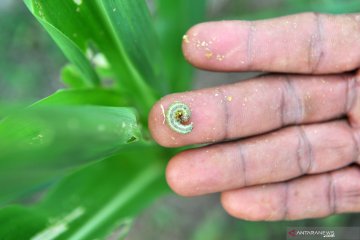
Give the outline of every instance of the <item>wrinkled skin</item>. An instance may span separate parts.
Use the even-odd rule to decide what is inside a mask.
[[[196,196],[221,191],[222,205],[230,215],[247,220],[270,220],[316,218],[338,213],[360,211],[360,70],[360,26],[360,14],[348,15],[326,15],[306,13],[281,18],[251,22],[245,21],[228,21],[204,23],[192,27],[184,37],[183,46],[184,57],[195,67],[215,71],[260,71],[277,73],[233,84],[165,96],[153,108],[149,117],[149,125],[153,138],[160,144],[167,147],[177,147],[194,144],[213,143],[207,146],[181,152],[170,160],[166,173],[168,183],[175,192],[184,196]],[[163,120],[162,107],[166,108],[175,101],[181,101],[189,105],[192,111],[193,132],[187,134],[178,134],[171,130]]]

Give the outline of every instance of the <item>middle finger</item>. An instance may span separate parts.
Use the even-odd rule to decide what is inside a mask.
[[[167,180],[172,189],[180,195],[191,196],[240,188],[253,185],[283,181],[298,177],[302,175],[320,173],[340,168],[358,160],[359,147],[353,130],[346,121],[336,121],[328,123],[291,127],[267,134],[235,142],[219,144],[185,151],[172,158],[167,168]]]

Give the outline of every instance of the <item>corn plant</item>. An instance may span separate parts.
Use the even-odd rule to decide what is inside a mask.
[[[61,70],[61,79],[66,87],[27,107],[0,105],[0,239],[31,239],[35,240],[66,239],[104,239],[116,237],[120,239],[125,236],[132,221],[139,211],[155,198],[169,191],[164,176],[166,161],[177,151],[160,147],[151,139],[147,126],[147,116],[151,107],[160,97],[170,93],[190,90],[193,69],[183,60],[180,46],[182,35],[190,26],[204,20],[206,0],[184,1],[155,0],[148,3],[142,0],[24,0],[26,6],[60,48],[70,63]],[[292,1],[284,1],[279,9],[272,9],[254,12],[248,10],[242,1],[234,1],[236,12],[229,11],[237,18],[240,12],[242,18],[251,19],[312,10],[339,13],[359,10],[358,0],[353,0],[343,5],[341,0]],[[215,228],[211,222],[204,225],[211,230],[212,236],[221,235],[224,229]],[[199,232],[199,239],[204,239],[203,232]]]
[[[25,0],[26,6],[54,40],[70,62],[61,71],[61,79],[67,87],[27,107],[9,108],[1,107],[0,138],[0,207],[0,239],[104,239],[117,231],[120,236],[125,233],[133,217],[154,198],[168,191],[164,176],[166,161],[174,152],[156,145],[150,137],[147,127],[147,115],[155,101],[165,94],[190,89],[191,71],[181,55],[181,35],[192,25],[202,20],[206,1],[174,1],[158,0],[150,4],[152,13],[144,0],[72,1]]]

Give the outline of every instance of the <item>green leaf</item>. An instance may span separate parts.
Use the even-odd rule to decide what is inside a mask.
[[[46,227],[48,223],[44,215],[31,209],[27,209],[26,207],[18,206],[9,206],[0,210],[0,240],[30,239],[28,237],[34,235],[42,229]],[[23,228],[21,227],[26,226],[27,231],[20,230],[19,227]]]
[[[206,4],[206,0],[199,0],[195,1],[189,0],[174,1],[164,0],[157,0],[156,3],[157,9],[155,14],[156,18],[156,28],[161,41],[161,48],[164,58],[164,62],[162,66],[163,70],[165,73],[166,78],[170,80],[170,92],[175,92],[186,91],[192,88],[191,84],[192,82],[192,67],[184,59],[181,48],[181,44],[183,35],[190,27],[199,22],[204,21],[205,17]]]
[[[260,19],[280,17],[285,15],[294,14],[305,12],[316,12],[336,14],[355,13],[360,11],[360,4],[358,0],[304,0],[300,1],[286,0],[281,4],[270,4],[268,7],[264,8],[253,9],[253,7],[245,2],[241,1],[234,1],[227,7],[232,10],[227,12],[226,16],[221,16],[219,20],[229,19],[234,20],[234,19],[249,20],[256,20]]]
[[[67,35],[58,29],[50,23],[45,19],[43,14],[41,5],[35,1],[35,7],[32,0],[24,0],[25,4],[27,5],[29,9],[48,32],[53,39],[61,49],[67,58],[78,68],[82,75],[82,79],[84,80],[84,85],[90,87],[94,86],[98,86],[100,82],[99,79],[90,62],[86,57],[84,53],[80,47]],[[76,34],[76,32],[72,32],[71,34]],[[56,9],[61,9],[60,7]]]
[[[70,41],[82,54],[66,54],[72,63],[79,68],[81,72],[85,72],[82,65],[83,61],[75,61],[74,56],[82,56],[82,60],[87,56],[95,66],[93,58],[100,55],[110,66],[118,82],[118,87],[122,89],[133,102],[140,111],[142,119],[146,123],[146,115],[157,98],[148,83],[161,83],[161,80],[156,78],[151,62],[150,56],[156,59],[156,54],[152,55],[151,51],[156,51],[153,44],[155,34],[151,34],[151,23],[148,16],[145,2],[143,0],[131,1],[120,0],[112,1],[64,1],[56,0],[52,1],[42,0],[25,0],[29,8],[46,29],[52,36],[65,53]],[[88,80],[89,76],[83,78]],[[63,40],[68,38],[68,42]],[[87,66],[89,66],[89,61],[87,61]],[[94,74],[94,66],[92,72]]]
[[[158,76],[162,70],[161,56],[159,50],[160,48],[155,29],[152,23],[153,21],[149,13],[145,0],[128,1],[124,0],[109,0],[107,1],[99,1],[99,5],[103,5],[104,10],[110,24],[117,40],[119,41],[119,46],[121,46],[133,63],[130,67],[134,66],[138,69],[140,73],[150,86],[153,86],[155,90],[163,94],[168,93],[169,91],[168,81],[165,81]]]
[[[68,64],[62,69],[61,74],[61,78],[63,83],[67,86],[74,89],[79,89],[88,87],[84,84],[84,80],[81,74],[75,66],[71,64]]]
[[[311,11],[331,13],[337,14],[352,13],[358,12],[360,9],[360,5],[359,1],[355,0],[325,0],[327,1],[321,0],[304,0],[302,1],[286,1],[285,5],[288,9],[284,8],[289,12],[294,12]]]
[[[229,224],[226,220],[226,216],[224,212],[220,207],[217,207],[213,209],[209,209],[207,214],[203,220],[202,222],[198,223],[198,225],[195,230],[191,239],[194,240],[201,240],[205,239],[210,240],[215,240],[224,238],[228,229],[227,229]]]
[[[85,163],[109,156],[120,149],[123,144],[132,142],[140,138],[140,132],[134,111],[128,108],[89,106],[60,106],[50,105],[48,106],[35,106],[14,114],[0,122],[0,204],[17,197],[27,189],[31,191],[35,187],[44,182],[60,176],[67,170]]]
[[[21,227],[21,231],[13,232],[12,239],[64,239],[70,240],[81,239],[105,239],[135,215],[153,199],[168,191],[164,178],[165,162],[162,155],[162,148],[144,143],[128,145],[118,155],[90,165],[76,172],[60,182],[42,201],[31,209],[36,213],[40,213],[45,217],[37,222],[36,226],[32,226],[21,221],[21,226],[17,225],[19,221],[6,225],[12,228]],[[0,219],[5,215],[10,218],[14,216],[1,210]],[[0,227],[0,236],[7,230]],[[47,227],[43,226],[43,221],[47,222]],[[38,232],[33,234],[35,228]],[[27,236],[21,238],[17,236]]]
[[[129,104],[123,98],[120,92],[114,90],[96,89],[76,89],[72,90],[59,90],[55,93],[41,100],[33,105],[58,105],[62,106],[67,105],[90,105],[113,106],[125,106]]]

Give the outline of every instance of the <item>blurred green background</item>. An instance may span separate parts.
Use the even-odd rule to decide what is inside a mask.
[[[166,196],[159,199],[143,212],[135,222],[127,239],[154,239],[182,239],[192,239],[196,240],[209,239],[285,239],[287,226],[360,226],[360,216],[356,214],[350,214],[335,216],[323,219],[273,223],[261,222],[254,223],[238,220],[228,216],[221,208],[218,195],[214,194],[209,196],[193,198],[184,198],[173,195]],[[0,0],[0,102],[13,103],[31,103],[44,97],[62,87],[59,79],[61,67],[66,63],[65,58],[42,28],[30,14],[21,1]],[[305,0],[292,1],[272,0],[239,1],[233,0],[209,1],[208,19],[251,19],[264,18],[304,11],[316,11],[337,13],[354,12],[360,12],[360,0],[319,0],[315,1]],[[225,78],[230,82],[236,81],[249,75],[209,73],[199,70],[196,75],[198,79],[212,79],[212,81],[195,81],[194,88],[223,83]]]
[[[61,52],[26,8],[22,1],[16,1],[0,0],[0,51],[1,55],[0,60],[0,102],[32,102],[47,96],[60,87],[59,76],[60,69],[66,62],[64,57]]]

